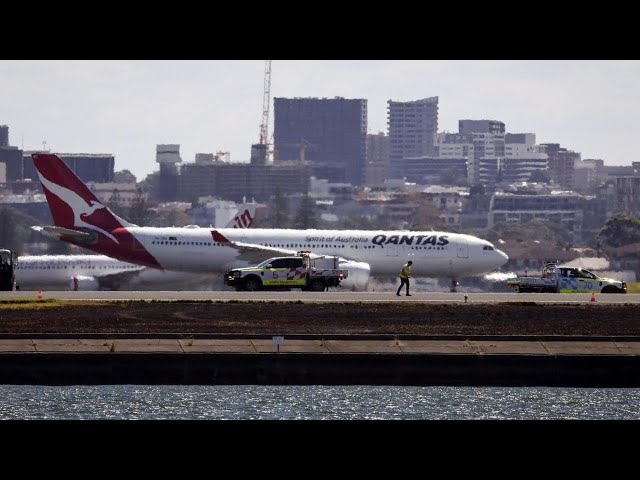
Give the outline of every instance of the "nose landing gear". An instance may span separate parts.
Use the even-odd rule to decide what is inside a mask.
[[[455,279],[452,279],[450,291],[453,293],[457,292],[457,287],[459,286],[459,282],[454,278]]]

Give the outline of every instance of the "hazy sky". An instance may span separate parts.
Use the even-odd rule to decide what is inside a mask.
[[[43,140],[55,152],[114,153],[116,170],[129,169],[140,179],[158,168],[155,159],[156,143],[180,143],[183,162],[193,162],[195,153],[230,150],[232,161],[248,161],[251,143],[258,141],[262,112],[264,60],[219,61],[128,61],[0,61],[0,123],[10,126],[10,144],[28,149],[41,149]],[[271,97],[324,97],[367,98],[369,132],[386,131],[386,102],[390,99],[404,101],[439,96],[439,131],[457,131],[458,119],[495,119],[505,122],[508,133],[535,132],[538,143],[554,142],[581,153],[583,158],[602,158],[609,165],[627,165],[640,159],[636,154],[640,128],[640,61],[345,61],[311,61],[275,60],[272,64]],[[270,134],[273,130],[273,105],[271,101]]]

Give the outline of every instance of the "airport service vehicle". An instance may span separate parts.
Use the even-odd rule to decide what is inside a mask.
[[[599,277],[595,274],[585,269],[560,265],[555,262],[545,262],[541,276],[520,276],[508,280],[507,284],[519,292],[524,293],[529,292],[546,293],[579,293],[583,292],[620,293],[627,293],[627,286],[625,282],[618,280]]]
[[[450,278],[454,289],[461,276],[480,275],[495,270],[507,262],[508,256],[489,242],[474,236],[443,231],[275,229],[243,228],[161,228],[136,226],[117,216],[101,203],[82,181],[55,154],[36,153],[32,155],[55,225],[41,227],[41,231],[61,240],[122,261],[157,269],[197,273],[222,273],[234,268],[252,266],[272,256],[291,256],[302,250],[310,251],[315,255],[334,255],[340,257],[340,268],[350,272],[342,287],[366,291],[370,275],[396,276],[403,264],[409,260],[413,261],[413,273],[414,277]]]
[[[336,256],[312,256],[310,252],[298,252],[295,256],[277,257],[271,258],[253,267],[233,269],[224,273],[225,284],[235,288],[239,291],[245,290],[249,291],[298,288],[307,291],[324,291],[327,287],[338,286],[348,275],[348,271],[340,268],[339,262],[340,258]]]
[[[0,291],[12,291],[15,283],[15,256],[12,251],[5,249],[0,249]]]

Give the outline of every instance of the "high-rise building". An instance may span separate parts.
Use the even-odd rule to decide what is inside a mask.
[[[22,162],[22,151],[17,147],[9,145],[9,127],[6,125],[0,125],[0,162],[4,164],[5,180],[6,181],[10,182],[18,180],[22,180],[23,167]]]
[[[362,184],[366,157],[367,113],[367,99],[323,98],[276,98],[274,100],[274,164],[283,161],[306,160],[310,162],[313,176],[324,178],[332,182],[349,182],[355,185]]]
[[[507,133],[504,140],[505,144],[505,157],[502,162],[500,175],[501,181],[509,183],[530,181],[535,172],[543,173],[548,176],[548,156],[544,151],[544,147],[535,144],[536,138],[535,133]]]
[[[182,162],[180,154],[180,144],[158,144],[156,150],[156,162],[160,164],[159,179],[159,201],[175,201],[177,197],[178,183],[178,164]]]
[[[438,97],[431,97],[419,100],[403,102],[388,100],[388,123],[390,158],[390,177],[395,178],[401,178],[405,175],[403,160],[405,158],[428,157],[434,155],[434,144],[438,126]]]
[[[574,152],[561,147],[557,144],[547,143],[542,145],[548,157],[550,175],[552,180],[561,187],[568,190],[573,190],[575,186],[575,171],[576,163],[580,161],[580,153]]]
[[[492,120],[459,120],[459,130],[458,134],[446,133],[438,134],[435,149],[436,154],[442,158],[466,158],[468,163],[468,181],[470,185],[482,184],[487,185],[493,185],[499,182],[502,162],[505,156],[505,127],[503,122]]]
[[[381,184],[388,178],[389,158],[389,137],[382,131],[377,134],[367,134],[367,159],[365,169],[365,184],[370,185],[377,185]]]
[[[495,120],[481,120],[459,120],[459,134],[476,133],[480,133],[505,134],[505,125],[503,122]]]
[[[82,181],[87,182],[108,183],[113,181],[115,158],[113,154],[68,153],[56,153],[59,157]],[[31,154],[36,151],[26,151],[22,154],[21,161],[23,169],[22,176],[15,180],[24,180],[29,179],[37,181],[39,179]]]
[[[214,196],[218,198],[240,202],[244,197],[253,198],[259,201],[266,201],[279,189],[283,195],[308,193],[310,178],[310,166],[308,162],[279,162],[271,164],[254,164],[243,162],[230,163],[217,160],[210,164],[186,163],[181,166],[179,174],[176,178],[177,184],[177,200],[195,202],[202,196]]]
[[[474,158],[469,170],[470,184],[476,184],[493,185],[501,180],[499,175],[501,168],[501,164],[502,160],[505,156],[505,132],[504,123],[494,120],[461,120],[459,123],[459,134],[469,134],[473,137],[474,151]]]
[[[6,125],[0,125],[0,147],[4,147],[9,146],[9,127]]]
[[[616,202],[615,206],[616,212],[636,217],[640,217],[640,176],[621,176],[615,178],[615,188]]]

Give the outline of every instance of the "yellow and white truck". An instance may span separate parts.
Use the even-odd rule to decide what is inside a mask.
[[[286,290],[293,288],[300,288],[306,291],[323,291],[328,287],[339,286],[340,282],[348,277],[348,271],[339,267],[339,256],[312,256],[310,252],[303,251],[293,256],[277,257],[271,258],[253,267],[239,268],[227,271],[224,275],[224,283],[229,286],[234,287],[237,291]]]

